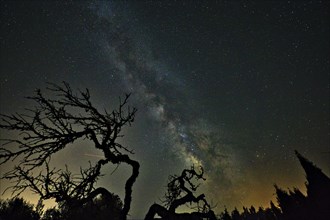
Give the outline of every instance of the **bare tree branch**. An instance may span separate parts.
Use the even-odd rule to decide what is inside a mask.
[[[134,119],[137,110],[126,105],[131,94],[127,94],[123,100],[120,99],[118,108],[110,112],[105,111],[101,112],[91,103],[89,89],[74,93],[67,82],[62,85],[48,84],[47,90],[53,93],[55,98],[49,98],[44,96],[41,90],[36,90],[36,95],[28,98],[36,103],[35,109],[27,109],[24,114],[17,113],[9,115],[1,114],[0,128],[10,131],[15,131],[19,133],[18,137],[13,139],[0,139],[3,143],[0,149],[0,165],[10,161],[15,161],[18,165],[2,177],[15,182],[11,188],[14,194],[18,195],[28,188],[40,195],[42,199],[55,198],[58,202],[63,201],[70,203],[80,204],[100,192],[105,193],[104,189],[94,189],[94,185],[101,174],[100,170],[106,163],[118,164],[125,163],[132,167],[132,175],[126,180],[124,204],[122,215],[122,219],[126,219],[130,208],[132,188],[139,173],[139,163],[128,156],[134,151],[118,143],[117,139],[123,136],[121,132],[124,126],[130,126]],[[74,143],[79,139],[88,139],[93,143],[95,148],[103,151],[104,159],[99,160],[95,165],[85,169],[81,169],[79,177],[70,173],[67,169],[63,171],[49,168],[49,162],[52,155]],[[45,171],[36,175],[32,173],[36,168],[45,166]]]
[[[169,219],[173,220],[178,219],[201,219],[205,218],[209,219],[214,220],[216,219],[215,215],[206,199],[204,194],[201,194],[195,197],[194,193],[200,185],[196,185],[193,181],[205,180],[204,176],[204,171],[202,167],[200,167],[200,172],[197,172],[194,166],[189,169],[184,169],[180,176],[174,175],[169,177],[169,181],[167,185],[167,191],[165,194],[163,203],[165,204],[165,207],[157,204],[153,204],[150,208],[145,218],[147,220],[155,219],[153,217],[157,214],[163,218],[161,219]],[[197,204],[196,208],[196,212],[181,214],[175,212],[177,208],[183,205],[189,203],[193,203]]]

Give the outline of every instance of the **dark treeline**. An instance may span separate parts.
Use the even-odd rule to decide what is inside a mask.
[[[295,152],[306,174],[306,179],[307,195],[304,195],[300,190],[296,188],[286,191],[275,185],[275,189],[277,200],[277,206],[271,200],[269,208],[243,207],[243,211],[239,212],[237,208],[231,211],[225,210],[217,216],[219,220],[266,220],[319,219],[330,219],[330,205],[329,201],[330,195],[330,179],[316,166],[297,152]],[[64,205],[59,204],[59,208],[53,208],[43,211],[43,205],[39,204],[35,206],[25,201],[21,198],[13,198],[5,201],[3,200],[0,201],[0,219],[3,220],[55,220],[78,219],[83,220],[87,219],[104,220],[102,219],[114,220],[118,219],[123,205],[119,197],[113,194],[108,197],[98,197],[91,203],[86,204],[82,207],[78,207],[74,209],[69,209]],[[184,219],[193,219],[188,216]]]
[[[305,196],[300,190],[296,188],[286,191],[275,185],[275,188],[277,200],[277,207],[271,200],[270,207],[265,209],[261,207],[257,209],[252,206],[249,208],[243,207],[242,213],[235,209],[229,213],[226,208],[220,215],[220,220],[287,220],[298,219],[302,220],[317,219],[330,219],[330,179],[316,166],[297,152],[295,152],[306,174],[306,179],[307,195]]]

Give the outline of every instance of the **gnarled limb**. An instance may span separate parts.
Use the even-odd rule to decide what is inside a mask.
[[[168,191],[166,195],[165,194],[166,201],[165,199],[166,204],[169,208],[170,213],[171,212],[175,212],[176,209],[180,206],[187,203],[192,202],[197,203],[205,198],[204,194],[198,195],[200,196],[195,197],[193,193],[198,187],[198,185],[193,185],[195,184],[191,181],[194,179],[198,180],[200,179],[205,180],[203,177],[204,172],[202,166],[201,168],[201,172],[197,173],[194,167],[191,167],[191,169],[184,169],[181,174],[180,176],[172,176],[170,177],[170,181],[168,184]]]
[[[150,208],[145,218],[147,220],[155,219],[154,218],[157,213],[163,219],[180,220],[189,219],[193,219],[200,220],[204,218],[212,220],[216,220],[215,214],[211,209],[211,207],[206,200],[204,194],[201,194],[195,197],[194,193],[197,189],[199,185],[195,185],[193,181],[194,179],[198,181],[199,179],[205,180],[204,176],[203,178],[204,171],[202,167],[200,168],[200,172],[197,172],[195,168],[191,167],[190,169],[184,169],[179,177],[175,175],[169,177],[169,182],[167,186],[167,191],[164,202],[165,203],[165,207],[157,204],[153,204]],[[189,203],[193,203],[197,204],[197,212],[187,213],[177,213],[175,212],[178,207]]]
[[[145,220],[154,220],[154,218],[156,215],[156,214],[160,216],[163,220],[164,219],[168,218],[169,212],[166,208],[158,204],[154,203],[149,209],[147,214],[145,218]]]
[[[90,94],[88,90],[74,93],[68,84],[64,82],[63,86],[52,84],[46,89],[56,94],[54,98],[46,98],[39,89],[36,91],[36,95],[28,98],[36,102],[35,109],[30,109],[24,114],[1,115],[0,129],[20,132],[18,138],[14,139],[1,139],[4,143],[0,149],[0,165],[10,160],[15,161],[20,160],[15,168],[4,175],[3,178],[9,179],[16,184],[12,187],[14,193],[19,194],[27,188],[31,189],[45,199],[54,198],[58,201],[64,201],[68,203],[78,204],[86,200],[94,192],[94,185],[101,173],[101,168],[108,163],[117,164],[125,163],[132,167],[132,174],[127,180],[125,186],[125,192],[124,205],[122,213],[122,219],[126,219],[130,206],[133,186],[139,173],[139,163],[128,156],[133,153],[133,151],[119,144],[117,139],[122,137],[121,131],[124,126],[129,125],[134,121],[134,117],[137,110],[126,105],[130,95],[126,95],[125,99],[119,101],[119,107],[111,112],[106,111],[102,112],[94,107],[90,99]],[[67,171],[49,169],[49,161],[52,155],[65,148],[80,139],[88,139],[93,143],[95,148],[102,151],[104,158],[99,160],[96,164],[85,170],[81,169],[81,176],[78,178]],[[46,165],[46,173],[41,173],[34,175],[30,172],[43,165]]]

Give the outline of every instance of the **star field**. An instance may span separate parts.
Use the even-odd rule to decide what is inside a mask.
[[[294,154],[295,149],[308,157],[324,170],[327,175],[330,171],[329,134],[329,74],[330,70],[329,57],[329,3],[325,1],[269,1],[265,2],[229,1],[97,1],[85,2],[65,1],[20,2],[2,1],[1,6],[1,36],[0,113],[22,112],[29,103],[23,96],[30,95],[37,88],[45,89],[47,82],[60,83],[67,80],[74,88],[89,88],[93,100],[99,108],[111,108],[118,103],[118,96],[132,92],[131,105],[139,108],[133,127],[126,129],[122,143],[135,150],[134,158],[141,162],[141,173],[134,187],[131,216],[141,218],[153,202],[158,202],[165,191],[166,177],[192,165],[203,165],[207,179],[202,188],[209,200],[217,204],[217,210],[246,206],[268,206],[273,197],[275,183],[285,188],[295,186],[304,190],[304,175]],[[59,166],[67,161],[72,161],[71,166],[85,165],[92,157],[93,151],[86,146],[82,149],[72,149],[54,158],[54,165]],[[129,171],[121,166],[114,174],[101,179],[100,183],[121,196],[123,192],[123,176]],[[103,173],[112,173],[113,167]]]

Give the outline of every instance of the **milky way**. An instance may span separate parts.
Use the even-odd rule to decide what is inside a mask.
[[[204,167],[206,178],[199,189],[213,205],[217,205],[216,210],[253,205],[267,206],[273,197],[273,184],[277,183],[285,188],[294,186],[303,187],[304,176],[294,155],[294,148],[309,156],[328,173],[330,154],[326,154],[329,144],[329,40],[328,3],[286,2],[248,3],[239,1],[198,2],[183,1],[178,3],[131,1],[126,2],[112,1],[70,2],[63,4],[55,2],[13,3],[7,2],[1,6],[4,16],[1,27],[3,35],[1,55],[1,112],[10,113],[23,110],[28,103],[22,96],[32,93],[35,88],[45,89],[45,82],[69,82],[73,88],[89,88],[95,106],[102,108],[112,108],[118,104],[118,97],[131,92],[130,105],[138,108],[135,123],[125,130],[125,137],[119,141],[136,152],[132,156],[141,163],[141,172],[134,187],[131,216],[141,218],[153,202],[159,202],[164,193],[168,175],[180,173],[182,169],[195,165]],[[98,157],[99,153],[82,144],[81,148],[72,148],[54,157],[54,166],[60,166],[69,161],[71,167],[84,166]],[[122,197],[125,178],[130,168],[119,166],[105,169],[99,183]]]
[[[116,23],[116,28],[110,27],[108,28],[115,31],[102,36],[112,40],[100,39],[102,42],[101,46],[109,59],[109,65],[115,67],[115,74],[118,74],[126,90],[134,94],[136,101],[140,105],[146,106],[146,116],[150,118],[160,125],[159,135],[162,136],[158,148],[160,153],[162,148],[169,148],[172,153],[178,158],[185,167],[196,166],[203,166],[207,172],[206,175],[208,180],[203,187],[209,191],[212,201],[217,200],[222,200],[226,197],[236,198],[236,200],[240,201],[238,194],[242,197],[245,195],[239,190],[232,190],[233,186],[238,187],[240,183],[240,165],[237,159],[233,148],[230,143],[226,143],[228,134],[220,128],[217,128],[200,114],[201,111],[194,99],[194,91],[185,84],[179,75],[178,70],[170,70],[160,61],[155,59],[146,45],[135,39],[127,32],[120,32],[120,23]],[[101,16],[100,19],[104,19],[111,24],[112,16],[111,12],[104,12],[105,5],[99,5],[97,9],[108,16]],[[169,156],[164,153],[163,157]],[[158,166],[163,166],[166,164],[161,164]]]

